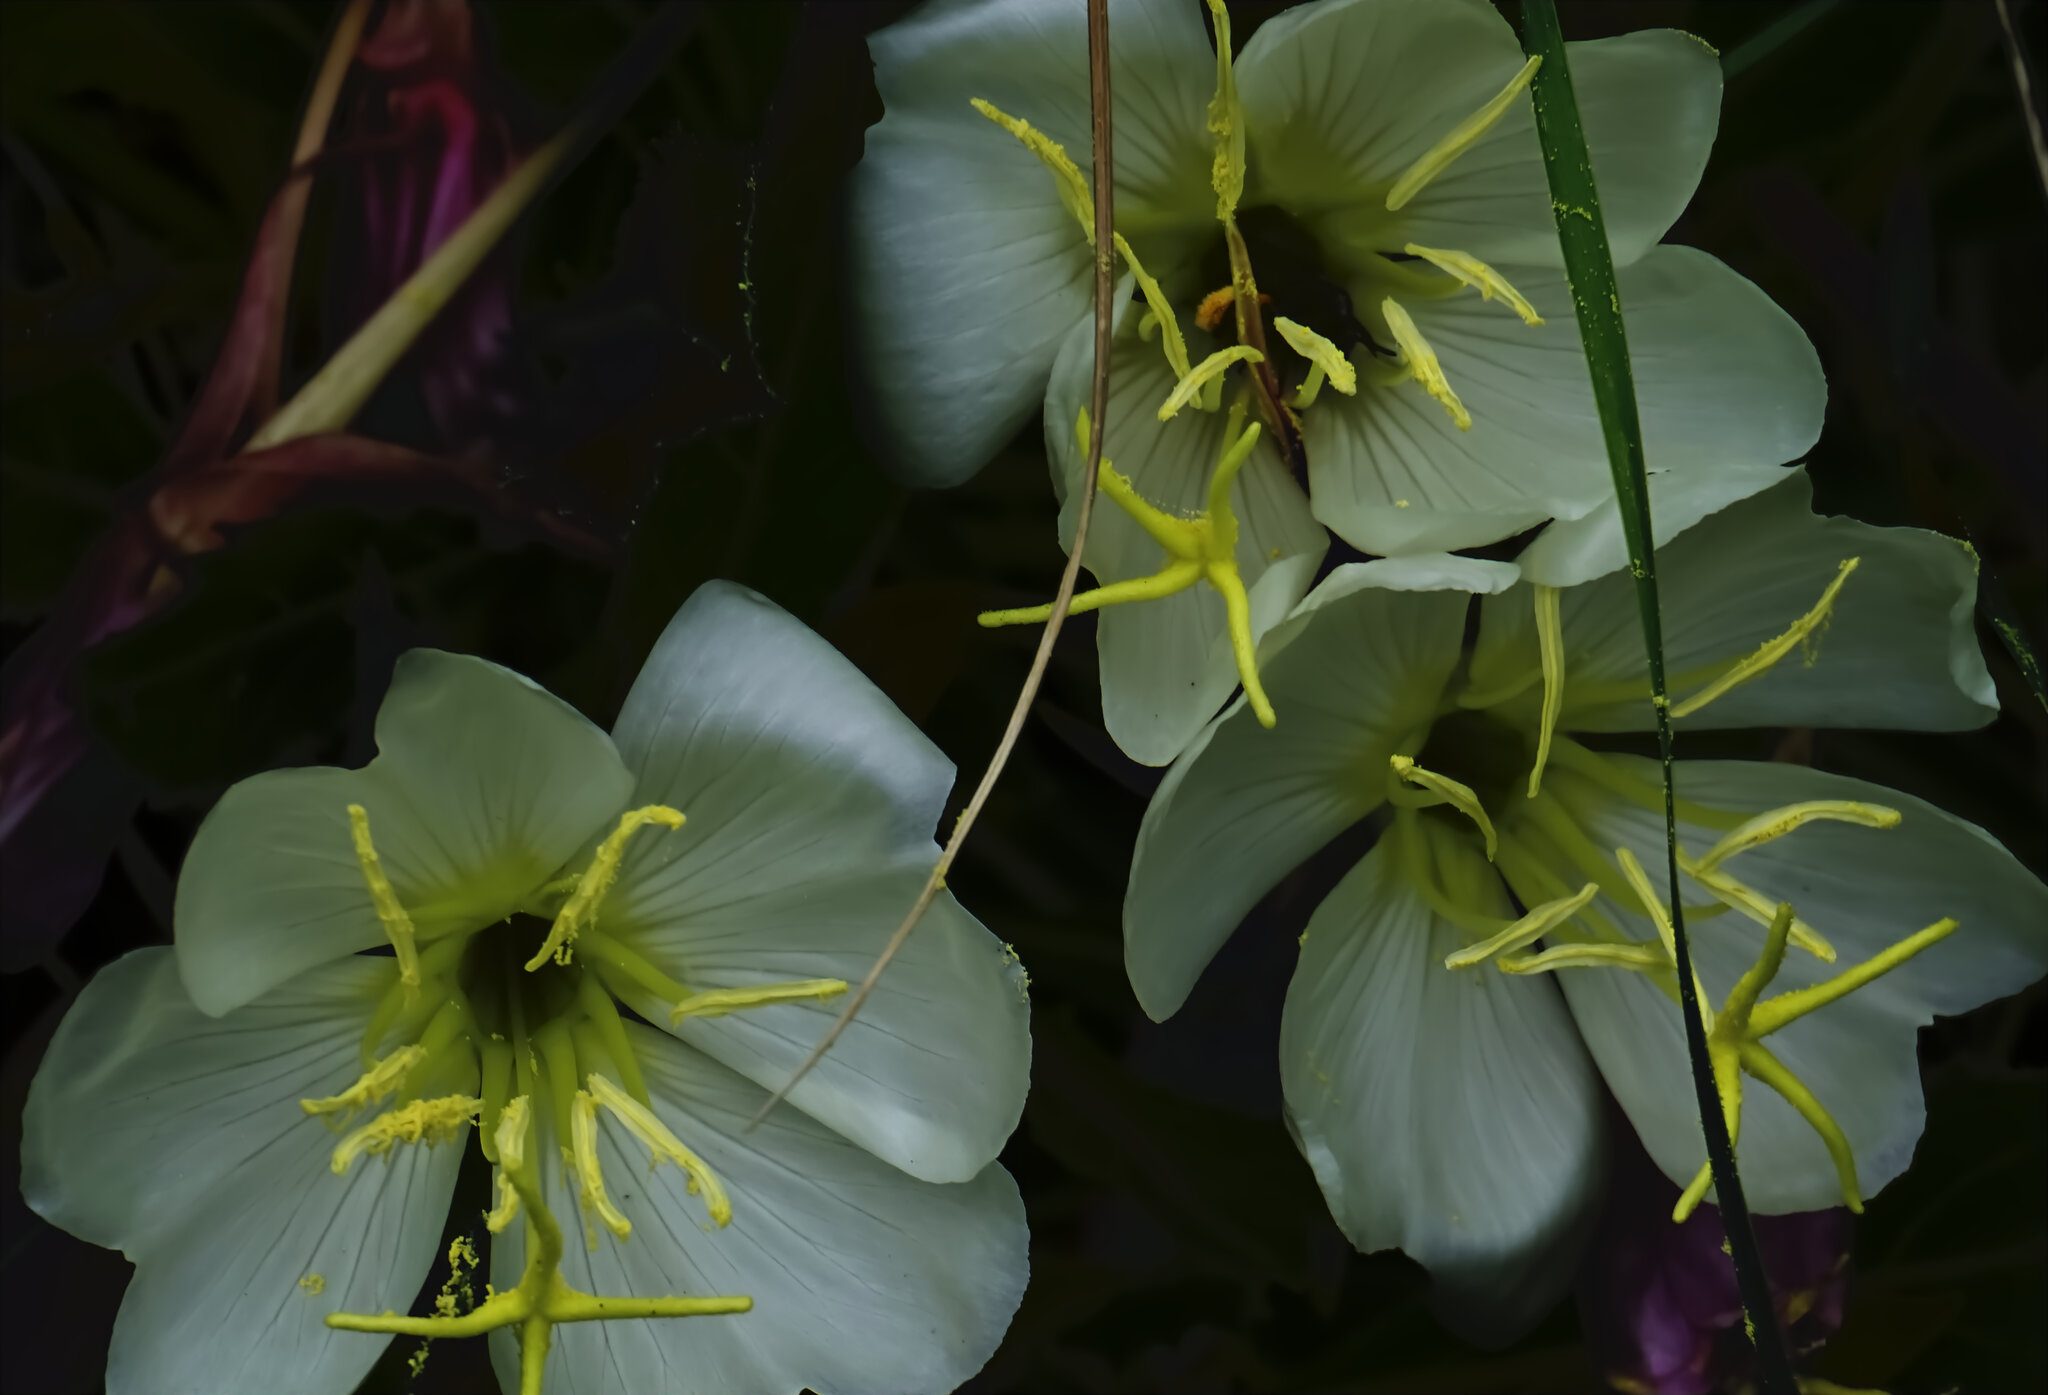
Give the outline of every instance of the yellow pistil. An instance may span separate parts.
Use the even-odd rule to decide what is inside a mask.
[[[329,1165],[333,1174],[345,1174],[358,1156],[386,1154],[399,1143],[435,1145],[456,1138],[475,1117],[481,1106],[481,1100],[463,1094],[414,1101],[380,1115],[344,1137],[333,1151]]]
[[[829,1000],[845,993],[850,985],[842,979],[812,979],[788,981],[742,987],[731,987],[693,992],[676,1002],[670,1012],[670,1024],[674,1025],[689,1017],[717,1017],[752,1008],[784,1003]]]
[[[690,1297],[618,1297],[589,1295],[574,1288],[559,1274],[564,1242],[561,1230],[547,1205],[525,1147],[530,1119],[525,1095],[510,1100],[502,1112],[495,1142],[529,1223],[524,1272],[515,1288],[491,1294],[469,1313],[413,1317],[391,1312],[375,1315],[340,1312],[328,1315],[326,1325],[337,1330],[443,1338],[476,1337],[507,1326],[517,1330],[520,1359],[519,1395],[539,1395],[553,1328],[557,1323],[741,1313],[751,1310],[752,1299],[744,1296]]]
[[[1406,375],[1418,382],[1430,396],[1438,402],[1460,430],[1469,430],[1472,423],[1471,415],[1447,380],[1437,356],[1404,308],[1390,296],[1381,302],[1381,309],[1402,359]]]
[[[363,805],[351,803],[346,808],[355,853],[377,915],[394,949],[408,1002],[417,991],[421,980],[415,927],[384,870],[372,839],[367,811]]]
[[[688,1193],[703,1196],[708,1215],[715,1225],[723,1227],[730,1223],[732,1214],[729,1196],[707,1163],[679,1140],[647,1106],[632,1098],[606,1077],[593,1072],[587,1077],[588,1097],[605,1107],[648,1151],[653,1164],[669,1161],[684,1171]]]
[[[1167,552],[1167,563],[1154,575],[1109,583],[1074,596],[1069,613],[1083,613],[1112,605],[1163,599],[1206,580],[1223,598],[1234,659],[1249,704],[1263,727],[1272,728],[1278,719],[1258,679],[1249,600],[1236,559],[1239,526],[1229,499],[1231,484],[1259,439],[1261,429],[1255,422],[1240,429],[1242,409],[1232,411],[1226,430],[1228,445],[1210,481],[1206,510],[1192,518],[1175,517],[1155,507],[1138,494],[1133,483],[1104,458],[1099,473],[1100,488]],[[984,612],[977,620],[984,627],[1044,623],[1050,616],[1051,606]],[[1085,409],[1077,422],[1077,433],[1084,444],[1089,430]]]
[[[1345,395],[1355,395],[1357,388],[1356,371],[1348,356],[1334,343],[1315,331],[1286,317],[1276,317],[1271,323],[1294,351],[1310,363],[1309,373],[1297,393],[1292,406],[1304,409],[1313,404],[1325,380],[1337,391]]]
[[[1537,749],[1527,785],[1527,797],[1534,799],[1539,795],[1542,775],[1549,758],[1554,733],[1564,699],[1565,662],[1559,588],[1536,585],[1532,587],[1543,684],[1543,696],[1539,718]]]
[[[1589,882],[1575,895],[1542,903],[1492,937],[1451,954],[1444,961],[1445,968],[1455,970],[1474,966],[1498,955],[1507,954],[1527,946],[1578,914],[1599,894],[1599,886]]]
[[[1158,421],[1164,422],[1173,418],[1205,388],[1214,383],[1219,383],[1223,374],[1237,362],[1259,363],[1265,356],[1256,349],[1240,344],[1230,346],[1208,355],[1201,363],[1194,366],[1177,383],[1157,412]]]
[[[636,831],[650,824],[671,830],[682,827],[686,819],[679,811],[663,805],[652,805],[628,811],[600,845],[557,915],[539,951],[523,967],[532,973],[551,959],[561,966],[570,963],[573,944],[579,931],[594,924],[598,907],[620,871],[627,843]]]
[[[1053,177],[1061,202],[1079,223],[1090,246],[1094,245],[1094,227],[1092,198],[1087,179],[1061,145],[1023,119],[1008,114],[982,98],[972,98],[969,103],[977,112],[1008,132],[1038,159]]]
[[[1840,563],[1837,573],[1814,606],[1782,633],[1762,645],[1751,654],[1732,664],[1704,688],[1672,706],[1670,714],[1674,719],[1691,715],[1737,686],[1764,674],[1796,647],[1807,647],[1807,663],[1813,662],[1812,645],[1818,632],[1825,626],[1840,590],[1860,563],[1860,558],[1852,557]]]
[[[1487,861],[1494,860],[1499,845],[1496,830],[1476,794],[1470,787],[1456,780],[1421,767],[1410,757],[1397,754],[1390,757],[1390,771],[1396,780],[1425,790],[1436,797],[1426,803],[1448,803],[1472,821],[1482,833]]]
[[[1492,301],[1497,296],[1529,326],[1539,326],[1545,323],[1541,315],[1505,278],[1487,264],[1462,251],[1427,247],[1411,242],[1404,246],[1404,253],[1421,258],[1479,292],[1484,300]]]
[[[1541,57],[1531,57],[1498,94],[1462,121],[1412,164],[1390,187],[1385,198],[1385,207],[1390,211],[1398,211],[1489,131],[1506,112],[1515,99],[1529,84],[1541,63]]]
[[[344,1120],[397,1092],[407,1074],[427,1056],[427,1051],[418,1044],[402,1047],[376,1062],[342,1093],[330,1097],[301,1099],[301,1108],[309,1115],[340,1114]]]

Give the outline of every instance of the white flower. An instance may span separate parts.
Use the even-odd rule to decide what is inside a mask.
[[[1232,431],[1223,408],[1241,402],[1266,433],[1227,493],[1239,527],[1234,560],[1248,602],[1240,619],[1226,616],[1227,588],[1193,584],[1157,604],[1106,610],[1099,625],[1106,726],[1133,758],[1161,765],[1177,754],[1239,681],[1258,687],[1244,654],[1308,589],[1331,530],[1366,553],[1404,554],[1487,544],[1552,518],[1577,520],[1611,508],[1611,487],[1524,85],[1531,70],[1505,20],[1481,0],[1316,0],[1266,21],[1232,64],[1219,64],[1192,0],[1126,0],[1111,5],[1118,252],[1132,272],[1120,289],[1106,451],[1140,498],[1172,515],[1201,508]],[[873,394],[891,448],[911,479],[950,484],[974,472],[1042,404],[1067,543],[1083,460],[1072,431],[1092,377],[1085,7],[1059,0],[966,0],[931,5],[872,39],[885,116],[871,131],[853,189],[854,286]],[[1706,254],[1657,245],[1696,187],[1717,123],[1721,78],[1710,49],[1673,30],[1568,46],[1617,266],[1650,459],[1677,476],[1794,459],[1818,434],[1825,389],[1803,334],[1754,287]],[[1113,505],[1097,510],[1086,559],[1111,584],[1159,571],[1162,551],[1151,532]],[[1232,288],[1248,277],[1269,303],[1247,307]]]
[[[946,895],[836,1051],[753,1133],[746,1124],[832,1018],[834,997],[864,972],[923,879],[953,768],[848,662],[761,596],[720,582],[690,598],[651,654],[610,737],[527,680],[481,660],[422,650],[403,657],[377,720],[378,756],[366,768],[273,771],[232,787],[201,827],[178,882],[175,950],[143,949],[101,972],[62,1023],[33,1085],[25,1119],[24,1192],[40,1214],[137,1262],[108,1359],[110,1391],[351,1391],[395,1333],[491,1336],[506,1391],[646,1391],[951,1390],[987,1361],[1023,1292],[1027,1235],[1016,1187],[993,1159],[1019,1116],[1028,1076],[1028,1002],[1016,960]],[[472,1120],[497,1179],[487,1299],[463,1280],[476,1252],[461,1242],[436,1316],[401,1317],[430,1271]]]
[[[1290,869],[1356,821],[1381,814],[1381,838],[1312,915],[1283,1016],[1279,1054],[1290,1120],[1338,1222],[1361,1249],[1400,1247],[1433,1269],[1445,1319],[1470,1332],[1510,1330],[1539,1316],[1569,1277],[1574,1238],[1601,1184],[1601,1082],[1614,1092],[1656,1163],[1698,1201],[1704,1150],[1666,943],[1662,786],[1655,761],[1602,751],[1578,738],[1651,726],[1635,597],[1611,529],[1586,525],[1538,540],[1523,565],[1568,589],[1517,580],[1516,566],[1444,556],[1339,567],[1264,644],[1265,682],[1290,715],[1273,733],[1259,730],[1240,703],[1211,724],[1167,775],[1144,818],[1125,907],[1127,969],[1148,1014],[1170,1016],[1237,921]],[[1722,759],[1676,763],[1683,902],[1750,1205],[1766,1214],[1859,1203],[1905,1169],[1923,1123],[1914,1045],[1919,1026],[2015,991],[2048,969],[2048,890],[1985,833],[1908,795],[1803,767]],[[1666,648],[1677,731],[1780,723],[1957,730],[1989,721],[1996,702],[1971,629],[1975,559],[1936,534],[1813,517],[1803,474],[1708,517],[1658,550]],[[1659,493],[1656,516],[1678,520],[1709,507],[1680,488]],[[1471,592],[1484,595],[1471,653],[1462,640]],[[1782,902],[1799,917],[1769,933]]]

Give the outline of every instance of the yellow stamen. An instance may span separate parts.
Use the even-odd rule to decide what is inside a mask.
[[[1482,833],[1487,860],[1494,861],[1498,846],[1496,830],[1475,793],[1470,787],[1456,780],[1421,767],[1410,757],[1397,754],[1390,757],[1390,769],[1396,779],[1426,790],[1453,806],[1471,820]]]
[[[346,1118],[396,1093],[408,1073],[427,1056],[426,1050],[417,1044],[402,1047],[376,1062],[342,1093],[331,1097],[301,1099],[301,1107],[308,1115],[339,1114]]]
[[[363,805],[351,803],[347,807],[354,850],[377,915],[394,949],[408,1002],[417,991],[420,977],[415,927],[384,870],[372,839],[367,811]]]
[[[396,1144],[436,1144],[454,1139],[472,1120],[481,1106],[481,1100],[461,1094],[432,1099],[416,1100],[381,1115],[345,1136],[333,1151],[329,1167],[336,1175],[345,1174],[358,1156],[387,1154]]]
[[[520,1206],[518,1192],[505,1168],[501,1167],[495,1170],[494,1178],[497,1195],[497,1201],[493,1209],[486,1214],[485,1221],[487,1230],[494,1235],[503,1232],[518,1215]]]
[[[1852,557],[1844,561],[1816,604],[1781,634],[1765,643],[1750,655],[1733,664],[1704,689],[1673,705],[1670,714],[1674,719],[1689,716],[1737,686],[1767,672],[1796,646],[1810,645],[1817,631],[1824,627],[1840,590],[1860,563],[1860,558]],[[1814,660],[1809,646],[1807,663]]]
[[[1257,350],[1241,344],[1228,347],[1211,354],[1182,377],[1158,410],[1157,419],[1162,422],[1170,420],[1184,407],[1194,400],[1197,393],[1212,381],[1217,380],[1232,366],[1239,362],[1259,363],[1265,357]]]
[[[1533,588],[1535,617],[1543,682],[1543,697],[1540,711],[1537,749],[1527,786],[1527,796],[1532,799],[1539,794],[1542,775],[1549,759],[1553,736],[1564,698],[1565,662],[1561,621],[1560,590],[1536,584]]]
[[[1206,332],[1214,332],[1221,324],[1226,314],[1231,311],[1235,297],[1235,285],[1226,285],[1208,293],[1198,304],[1195,314],[1196,325]]]
[[[1732,856],[1769,843],[1813,821],[1845,822],[1875,829],[1893,829],[1903,821],[1898,810],[1857,801],[1820,800],[1792,804],[1757,815],[1727,834],[1695,863],[1696,868],[1710,871]]]
[[[680,1142],[653,1112],[600,1074],[592,1073],[587,1077],[588,1095],[600,1103],[647,1148],[654,1163],[671,1161],[685,1173],[687,1190],[694,1195],[701,1191],[710,1218],[716,1226],[728,1226],[732,1216],[730,1201],[723,1187],[706,1162]]]
[[[743,987],[732,987],[694,992],[677,1002],[670,1012],[671,1026],[688,1017],[719,1017],[738,1011],[775,1004],[808,1001],[825,1001],[845,993],[850,985],[841,979],[810,979]]]
[[[1760,925],[1769,926],[1775,915],[1777,903],[1763,893],[1722,871],[1703,867],[1681,849],[1679,853],[1680,870],[1718,901]],[[1830,942],[1818,931],[1802,919],[1795,917],[1790,928],[1791,943],[1825,962],[1834,962],[1838,955]]]
[[[1113,233],[1113,243],[1130,268],[1150,311],[1149,320],[1163,330],[1161,348],[1176,381],[1184,379],[1190,371],[1190,362],[1183,335],[1172,307],[1158,283],[1146,270],[1125,238],[1119,233]],[[1141,338],[1145,336],[1145,322],[1141,321],[1140,330]]]
[[[1599,889],[1596,883],[1588,883],[1576,894],[1540,904],[1496,935],[1448,955],[1443,963],[1447,969],[1460,969],[1474,966],[1492,957],[1518,950],[1532,943],[1578,913],[1598,895]]]
[[[532,973],[552,958],[560,966],[571,961],[574,940],[581,929],[594,924],[598,907],[620,871],[627,843],[636,830],[651,824],[671,830],[682,827],[686,819],[680,812],[663,805],[650,805],[627,812],[599,847],[556,917],[540,950],[523,967]]]
[[[1506,279],[1485,263],[1462,251],[1426,247],[1409,242],[1403,249],[1407,254],[1423,259],[1481,293],[1483,299],[1490,301],[1497,296],[1529,326],[1539,326],[1545,323],[1541,315]]]
[[[1324,376],[1335,390],[1348,396],[1357,392],[1357,373],[1348,356],[1334,343],[1315,331],[1284,316],[1276,316],[1271,323],[1293,350],[1311,363],[1311,379],[1319,390]],[[1316,394],[1305,381],[1302,394],[1295,404],[1304,407],[1312,403]]]
[[[631,1236],[632,1224],[610,1199],[604,1183],[597,1147],[596,1100],[586,1089],[574,1092],[571,1110],[572,1132],[571,1156],[578,1179],[580,1204],[589,1212],[594,1212],[601,1223],[617,1238],[623,1240]],[[589,1248],[596,1249],[594,1234],[588,1241]]]
[[[1470,430],[1472,418],[1445,376],[1438,358],[1405,309],[1390,296],[1382,301],[1381,308],[1397,347],[1401,353],[1406,373],[1421,385],[1427,393],[1441,405],[1459,430]]]
[[[1552,947],[1529,956],[1503,955],[1497,961],[1499,968],[1505,973],[1526,975],[1580,967],[1617,968],[1646,973],[1660,973],[1669,971],[1669,962],[1659,945],[1645,943],[1632,943],[1615,945],[1571,943]]]
[[[1207,109],[1207,129],[1216,138],[1212,172],[1212,185],[1217,195],[1217,219],[1226,222],[1232,218],[1242,195],[1245,176],[1245,118],[1234,82],[1230,20],[1224,0],[1208,0],[1217,49],[1216,89]]]
[[[1053,177],[1056,189],[1063,204],[1081,226],[1090,247],[1094,245],[1094,227],[1092,198],[1087,179],[1061,145],[1023,119],[1007,114],[982,98],[972,98],[969,103],[976,111],[1008,132],[1038,159]]]
[[[1506,112],[1513,101],[1529,84],[1541,63],[1541,57],[1530,58],[1500,92],[1456,126],[1410,166],[1391,186],[1385,198],[1385,206],[1390,212],[1399,210],[1490,130]]]

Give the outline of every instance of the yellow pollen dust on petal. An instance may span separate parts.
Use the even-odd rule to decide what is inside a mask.
[[[416,993],[421,980],[415,927],[384,870],[372,839],[367,810],[362,804],[352,803],[346,807],[354,850],[377,915],[394,949],[408,1000]]]
[[[729,1224],[732,1217],[731,1203],[723,1186],[708,1164],[680,1141],[654,1113],[607,1078],[592,1072],[587,1078],[588,1095],[603,1106],[649,1151],[652,1163],[672,1162],[685,1173],[687,1191],[694,1195],[701,1192],[711,1221],[720,1228]]]
[[[1355,395],[1357,390],[1357,371],[1348,356],[1331,341],[1312,329],[1284,316],[1276,316],[1271,323],[1292,349],[1310,363],[1310,371],[1295,399],[1293,406],[1304,408],[1312,405],[1325,380],[1338,392],[1348,396]]]
[[[1447,380],[1437,356],[1406,310],[1392,296],[1382,300],[1381,308],[1408,375],[1421,385],[1427,393],[1441,405],[1459,430],[1469,430],[1472,423],[1471,415]]]
[[[1815,821],[1843,822],[1875,829],[1888,830],[1899,826],[1903,817],[1897,810],[1860,801],[1819,800],[1795,803],[1761,813],[1729,832],[1695,862],[1698,869],[1710,871],[1737,854],[1762,846]]]
[[[1410,166],[1388,190],[1384,206],[1390,211],[1397,211],[1483,137],[1505,114],[1517,96],[1529,85],[1542,61],[1540,56],[1532,56],[1496,95],[1456,126]]]
[[[421,1045],[414,1044],[402,1047],[376,1062],[342,1093],[327,1097],[301,1099],[302,1111],[310,1115],[339,1114],[346,1118],[396,1093],[407,1074],[428,1055]]]
[[[1462,251],[1426,247],[1411,242],[1404,246],[1404,253],[1423,259],[1476,290],[1488,301],[1498,297],[1529,326],[1541,326],[1545,321],[1529,302],[1503,277],[1487,264]]]
[[[1734,688],[1767,672],[1796,647],[1807,646],[1809,664],[1813,661],[1811,645],[1828,620],[1840,591],[1860,563],[1860,558],[1851,557],[1840,563],[1836,574],[1813,607],[1779,635],[1767,641],[1751,654],[1732,664],[1704,688],[1673,705],[1669,714],[1675,719],[1691,715]]]
[[[330,1168],[336,1175],[345,1174],[358,1156],[387,1154],[396,1144],[437,1144],[454,1139],[477,1116],[482,1100],[462,1094],[414,1101],[384,1113],[344,1137],[331,1154]]]
[[[1009,133],[1038,159],[1053,177],[1061,202],[1080,225],[1090,247],[1095,244],[1092,197],[1087,179],[1061,145],[1023,119],[1010,115],[981,98],[972,98],[969,103],[977,112]]]
[[[1242,195],[1246,172],[1244,112],[1235,87],[1230,20],[1224,0],[1207,0],[1214,28],[1217,53],[1216,88],[1207,109],[1207,129],[1216,140],[1211,183],[1217,195],[1217,220],[1227,222],[1233,217]]]
[[[1543,685],[1543,696],[1539,715],[1538,744],[1527,787],[1527,797],[1534,799],[1539,795],[1542,775],[1548,761],[1564,695],[1565,661],[1561,617],[1561,594],[1558,588],[1535,584],[1532,588]]]
[[[532,973],[551,959],[560,966],[570,963],[573,944],[579,931],[593,925],[601,902],[618,875],[629,839],[641,828],[652,825],[671,830],[682,827],[686,820],[681,812],[664,805],[648,805],[623,814],[616,828],[605,838],[558,913],[540,949],[523,967]]]
[[[730,987],[694,992],[679,1000],[670,1010],[671,1026],[689,1017],[717,1017],[762,1006],[805,1001],[826,1001],[844,994],[849,988],[847,981],[839,979],[810,979],[779,982],[741,987]]]
[[[1421,767],[1411,757],[1397,754],[1390,757],[1389,764],[1392,776],[1400,782],[1426,790],[1436,798],[1430,802],[1448,803],[1472,821],[1482,833],[1487,860],[1494,860],[1498,850],[1498,837],[1494,826],[1475,792],[1464,783]]]
[[[1073,615],[1114,605],[1157,600],[1179,593],[1205,580],[1222,596],[1233,657],[1248,703],[1262,727],[1273,728],[1278,718],[1259,680],[1249,599],[1236,558],[1239,527],[1230,499],[1231,485],[1261,437],[1258,423],[1244,424],[1243,408],[1233,409],[1225,429],[1226,448],[1210,480],[1206,510],[1191,519],[1168,514],[1140,496],[1130,480],[1116,471],[1108,457],[1102,460],[1098,477],[1101,490],[1166,551],[1167,559],[1161,570],[1151,575],[1109,583],[1075,595],[1068,610]],[[981,613],[977,622],[984,627],[1045,623],[1051,615],[1050,605]],[[1083,408],[1076,423],[1084,455],[1089,429],[1088,414]]]

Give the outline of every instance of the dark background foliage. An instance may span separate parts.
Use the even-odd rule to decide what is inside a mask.
[[[532,218],[514,257],[524,388],[553,415],[498,464],[511,498],[606,521],[608,550],[585,556],[439,497],[311,498],[194,561],[175,604],[85,656],[72,686],[116,787],[142,790],[140,808],[86,795],[59,831],[113,842],[103,883],[63,942],[0,984],[5,1023],[1,1390],[96,1390],[127,1264],[31,1217],[16,1189],[19,1104],[54,1024],[85,978],[129,948],[170,939],[170,887],[195,823],[228,783],[276,764],[359,761],[395,655],[423,642],[511,664],[606,721],[664,620],[699,581],[730,576],[767,592],[850,654],[971,775],[984,762],[1028,661],[1028,634],[976,630],[974,611],[1048,593],[1060,560],[1041,444],[1032,430],[964,489],[916,495],[889,481],[874,453],[849,345],[839,205],[876,102],[863,39],[901,4],[712,3],[650,89]],[[1118,904],[1151,773],[1124,762],[1098,729],[1090,629],[1076,622],[1010,769],[951,884],[1034,973],[1035,1090],[1006,1155],[1033,1220],[1033,1283],[1006,1343],[973,1388],[992,1392],[1578,1390],[1598,1384],[1573,1304],[1502,1353],[1463,1349],[1426,1316],[1421,1272],[1398,1255],[1357,1256],[1336,1232],[1280,1118],[1274,1039],[1295,936],[1326,870],[1307,869],[1269,898],[1174,1022],[1153,1026],[1135,1009],[1121,970]],[[1674,232],[1760,283],[1814,338],[1831,383],[1827,427],[1810,463],[1823,509],[1969,535],[1982,555],[1990,602],[2037,645],[2048,630],[2048,218],[1999,21],[1990,1],[1563,0],[1569,38],[1676,24],[1720,48],[1728,74],[1721,134],[1699,195]],[[281,173],[334,9],[323,3],[9,3],[0,9],[0,227],[5,230],[0,452],[0,644],[16,649],[165,450],[219,343],[258,219]],[[1859,1231],[1847,1322],[1816,1370],[1847,1385],[1988,1391],[2048,1388],[2044,993],[2039,987],[1923,1035],[1930,1122],[1913,1171],[1873,1201]],[[1682,750],[1796,758],[1895,785],[1974,819],[2043,871],[2048,719],[1987,624],[1983,636],[2006,712],[1968,737],[1794,731],[1684,740]],[[478,0],[482,26],[528,131],[557,122],[649,16],[643,5]],[[289,386],[346,328],[322,284],[348,223],[331,178],[313,196],[286,354]],[[366,1390],[493,1390],[480,1344],[439,1344],[416,1381],[395,1347]],[[358,423],[369,435],[426,443],[419,387],[402,371]],[[2040,71],[2048,4],[2014,0],[2019,37]],[[1278,4],[1236,5],[1241,35]],[[12,896],[41,873],[16,866]]]

